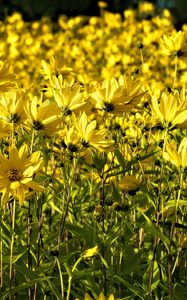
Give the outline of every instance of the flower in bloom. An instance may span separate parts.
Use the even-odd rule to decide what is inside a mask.
[[[146,92],[142,92],[142,83],[138,80],[134,80],[130,77],[124,76],[126,77],[120,76],[119,80],[115,79],[114,77],[110,80],[104,80],[102,84],[98,86],[97,90],[91,94],[92,101],[97,109],[100,109],[112,114],[120,115],[124,112],[130,111],[137,106],[143,96]]]
[[[99,254],[99,250],[98,246],[95,246],[95,247],[88,249],[87,250],[83,252],[82,257],[82,258],[87,259],[93,258],[94,257],[98,255]]]
[[[0,67],[0,93],[8,92],[9,91],[15,87],[15,75],[9,72],[9,65],[7,63],[3,63]]]
[[[160,42],[160,44],[163,54],[168,56],[181,57],[187,57],[187,36],[186,32],[182,31],[180,31],[173,35],[169,36],[165,34],[162,38]]]
[[[112,294],[109,295],[109,297],[104,296],[103,292],[102,294],[101,292],[97,298],[97,300],[115,300],[114,295]],[[84,299],[85,300],[92,300],[94,299],[90,297],[89,294],[86,293]]]
[[[64,116],[67,116],[72,114],[72,112],[79,112],[82,108],[86,104],[83,92],[80,92],[80,86],[79,84],[69,85],[65,84],[60,89],[60,90],[55,89],[53,93],[54,95],[55,100],[58,106],[61,110]]]
[[[46,79],[51,79],[53,74],[57,76],[60,74],[64,77],[72,73],[72,68],[66,66],[65,62],[61,59],[62,58],[52,56],[50,59],[49,63],[48,63],[44,60],[41,61],[42,71],[43,74],[45,75]]]
[[[10,149],[9,153],[9,157],[0,156],[0,191],[2,194],[1,201],[3,205],[7,203],[11,196],[16,197],[18,200],[21,206],[24,202],[26,194],[29,190],[29,188],[35,190],[39,190],[40,192],[44,188],[33,180],[33,176],[39,171],[42,165],[42,158],[40,158],[40,153],[41,152],[37,151],[29,155],[27,145],[23,145],[19,150],[13,145]]]
[[[60,113],[58,107],[53,103],[51,103],[47,100],[39,104],[38,101],[37,97],[33,97],[32,101],[27,103],[27,105],[25,108],[25,112],[27,116],[27,123],[31,125],[29,126],[31,127],[37,131],[41,131],[42,133],[49,134],[57,131],[58,127],[61,122],[60,117]]]
[[[83,112],[79,119],[75,120],[77,131],[78,129],[78,135],[80,136],[82,145],[85,149],[91,146],[102,152],[114,150],[114,141],[112,140],[106,139],[106,130],[104,129],[96,130],[97,123],[96,120],[94,120],[90,122],[89,123],[88,118],[85,112]]]
[[[26,118],[25,110],[24,109],[28,100],[28,97],[25,92],[20,89],[21,90],[13,90],[2,95],[1,99],[0,108],[0,119],[7,123],[14,123],[14,125],[22,124],[25,122]]]
[[[180,101],[179,95],[177,93],[173,94],[172,93],[168,94],[164,92],[163,92],[159,100],[158,99],[156,95],[153,95],[152,100],[151,98],[152,106],[152,110],[154,115],[155,115],[165,128],[177,126],[184,123],[187,119],[187,110],[185,106],[184,105],[183,101]]]
[[[184,137],[181,142],[177,150],[177,144],[174,140],[166,145],[166,150],[163,154],[164,159],[170,162],[175,165],[178,169],[187,167],[187,137]]]

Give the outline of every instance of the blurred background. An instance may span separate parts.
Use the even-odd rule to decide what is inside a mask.
[[[42,0],[0,0],[0,18],[3,19],[6,15],[10,15],[14,11],[18,11],[22,13],[23,17],[26,21],[35,20],[40,18],[44,15],[46,16],[50,16],[55,22],[60,14],[66,14],[67,16],[86,15],[99,15],[99,9],[97,0]],[[187,23],[187,0],[152,0],[151,2],[155,4],[157,11],[157,13],[161,13],[163,8],[168,8],[173,14],[176,26],[180,27],[183,23]],[[105,1],[108,5],[108,10],[120,13],[123,17],[123,11],[128,8],[136,8],[140,0],[107,0]]]

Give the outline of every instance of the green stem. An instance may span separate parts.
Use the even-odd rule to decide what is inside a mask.
[[[176,54],[175,61],[175,67],[174,72],[173,85],[172,87],[174,90],[175,86],[175,85],[177,77],[178,63],[178,58]]]
[[[80,257],[75,263],[70,273],[70,270],[69,273],[68,286],[67,297],[66,295],[66,300],[69,300],[70,298],[71,286],[73,277],[73,273],[75,270],[77,266],[82,259],[82,256],[80,256]]]
[[[13,199],[13,203],[12,201],[10,209],[11,211],[11,226],[12,232],[11,237],[10,254],[9,274],[10,286],[10,294],[9,299],[11,299],[11,294],[13,279],[13,251],[14,241],[15,233],[14,235],[15,223],[15,199]]]

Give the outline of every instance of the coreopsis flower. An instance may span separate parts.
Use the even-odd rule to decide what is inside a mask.
[[[96,120],[94,120],[90,122],[89,123],[88,118],[85,112],[82,113],[82,114],[75,122],[78,133],[81,139],[81,143],[84,148],[86,149],[90,147],[93,147],[99,151],[103,152],[108,151],[110,151],[114,149],[114,141],[106,138],[106,130],[104,129],[96,130],[97,123]]]
[[[3,62],[1,66],[0,67],[0,93],[8,92],[14,88],[15,88],[15,75],[13,73],[9,72],[9,68],[10,68],[8,63]]]
[[[137,190],[137,189],[140,184],[140,183],[135,177],[130,175],[127,175],[122,178],[122,179],[118,184],[119,188],[123,191],[130,191]]]
[[[25,110],[24,109],[27,103],[28,99],[26,92],[20,89],[18,90],[13,90],[4,94],[1,96],[0,109],[0,119],[7,123],[14,123],[14,125],[17,125],[22,124],[25,122],[26,118]]]
[[[130,111],[137,106],[141,99],[145,93],[142,90],[142,83],[138,80],[134,80],[130,77],[124,76],[120,76],[119,80],[115,79],[114,77],[110,80],[104,80],[102,84],[98,86],[97,90],[91,94],[92,101],[97,109],[100,109],[113,114],[120,115],[124,112]]]
[[[176,57],[187,57],[187,35],[185,31],[180,31],[170,36],[166,35],[167,34],[163,35],[163,36],[160,42],[161,49],[164,55]]]
[[[30,129],[32,128],[38,132],[43,132],[41,133],[48,134],[53,133],[57,131],[61,122],[60,117],[60,112],[58,108],[54,103],[50,103],[48,99],[41,103],[40,104],[37,97],[36,96],[30,101],[32,102],[28,102],[25,108],[25,112],[27,116],[27,122],[29,125]],[[27,125],[26,128],[28,127]]]
[[[103,296],[105,295],[101,292],[97,298],[97,300],[115,300],[114,295],[112,294],[109,295],[109,297]],[[86,293],[84,299],[85,300],[92,300],[94,299],[90,297],[89,294]]]
[[[80,148],[80,138],[75,127],[73,125],[68,131],[65,136],[64,141],[65,146],[68,150],[69,151],[73,153],[78,152]]]
[[[184,105],[183,100],[181,103],[177,93],[174,94],[172,93],[169,94],[164,92],[161,94],[160,101],[154,94],[151,100],[152,104],[151,108],[152,108],[153,113],[158,119],[165,129],[166,128],[171,128],[175,126],[178,126],[183,123],[187,120],[187,110],[185,106]]]
[[[166,150],[163,154],[163,158],[168,161],[175,165],[178,169],[187,167],[187,138],[185,137],[184,137],[181,142],[177,150],[177,145],[176,141],[172,141],[166,145]]]
[[[10,149],[9,153],[9,157],[0,156],[0,191],[2,194],[1,198],[1,202],[4,206],[10,199],[10,197],[16,197],[18,200],[20,205],[24,204],[25,197],[27,192],[31,189],[38,191],[42,191],[44,188],[33,180],[34,175],[39,171],[42,165],[42,160],[39,150],[29,155],[28,149],[27,145],[23,145],[19,150],[13,145]]]
[[[73,86],[70,85],[66,85],[60,88],[60,90],[59,92],[56,88],[53,92],[54,98],[58,106],[61,110],[63,115],[67,116],[72,114],[72,112],[79,112],[85,105],[86,104],[83,92],[80,91],[80,88],[81,89],[79,84],[74,84]]]
[[[51,79],[53,75],[57,76],[60,74],[64,77],[72,73],[73,69],[69,67],[67,67],[63,59],[61,58],[52,56],[50,59],[49,63],[48,63],[44,60],[41,61],[42,70],[41,71],[45,76],[46,79]]]
[[[90,259],[98,255],[99,254],[99,250],[98,246],[95,246],[95,247],[85,250],[82,254],[82,258],[85,259]]]

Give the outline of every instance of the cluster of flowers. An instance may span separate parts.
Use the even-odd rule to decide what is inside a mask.
[[[126,162],[143,157],[140,170],[133,168],[127,175],[111,176],[113,182],[122,192],[136,189],[141,182],[152,182],[157,179],[152,174],[148,179],[146,172],[153,168],[160,157],[173,164],[181,173],[187,166],[187,139],[185,135],[187,127],[186,74],[187,38],[186,26],[179,33],[173,28],[171,15],[165,10],[162,16],[155,15],[153,6],[146,4],[140,6],[138,11],[128,10],[124,13],[124,20],[117,14],[113,14],[102,10],[102,17],[77,17],[69,19],[63,15],[56,26],[47,18],[31,23],[24,22],[19,14],[14,14],[1,23],[0,30],[1,41],[0,48],[0,142],[1,146],[0,167],[0,178],[1,204],[6,205],[14,196],[21,206],[34,191],[46,191],[44,179],[38,181],[36,175],[47,174],[54,176],[59,183],[63,184],[64,179],[59,166],[73,160],[77,160],[90,166],[94,165],[94,155],[107,154],[108,168],[104,171],[108,176],[111,166],[123,167],[122,157]],[[89,171],[80,167],[79,177],[90,176]],[[140,19],[147,11],[152,14],[152,20]],[[158,154],[146,159],[146,155],[155,150]],[[98,299],[106,299],[101,294]],[[97,174],[92,175],[97,180]],[[112,294],[108,299],[114,299]],[[87,295],[85,299],[92,299]]]

